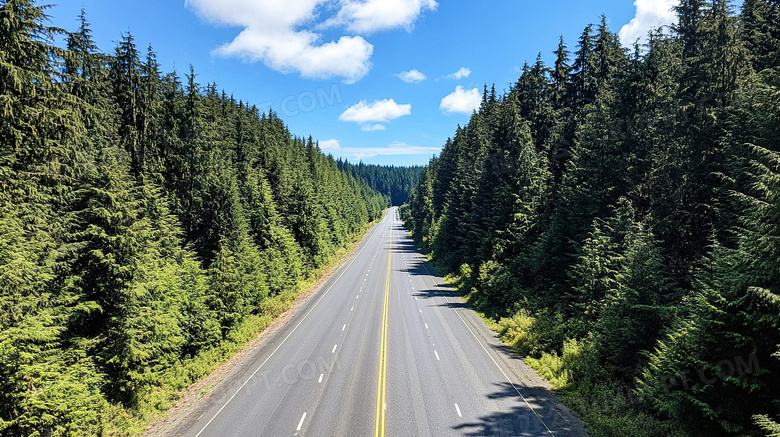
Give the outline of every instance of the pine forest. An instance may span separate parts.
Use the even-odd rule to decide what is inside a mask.
[[[183,74],[162,72],[153,49],[142,51],[127,32],[110,55],[97,49],[85,12],[73,33],[48,26],[47,8],[28,0],[0,1],[0,329],[0,434],[4,436],[134,434],[143,430],[144,419],[173,405],[176,392],[202,377],[261,330],[328,264],[344,253],[383,212],[390,200],[321,151],[316,141],[292,136],[276,113],[266,113],[219,90],[216,84],[201,85],[193,68]],[[65,38],[68,47],[55,47],[54,38]]]
[[[417,166],[405,167],[372,165],[360,162],[356,165],[340,159],[337,162],[338,167],[343,171],[350,174],[357,179],[361,179],[367,182],[371,188],[387,196],[390,200],[390,204],[394,206],[399,206],[407,202],[411,191],[417,186],[423,167]]]
[[[401,214],[417,240],[475,308],[494,323],[500,335],[558,390],[595,435],[780,435],[780,153],[780,1],[745,0],[738,9],[726,0],[682,0],[675,9],[678,24],[651,32],[647,43],[624,50],[605,16],[585,28],[575,43],[560,40],[551,66],[538,59],[524,67],[518,81],[502,92],[485,87],[481,105],[429,163]]]

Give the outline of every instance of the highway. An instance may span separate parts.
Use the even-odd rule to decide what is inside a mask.
[[[499,435],[516,436],[585,435],[581,423],[529,374],[523,363],[501,344],[473,311],[469,310],[427,263],[414,244],[393,208],[374,226],[346,261],[281,329],[270,336],[205,397],[191,407],[184,419],[171,428],[167,435],[186,436],[406,436]]]

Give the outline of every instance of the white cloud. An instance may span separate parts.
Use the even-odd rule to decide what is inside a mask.
[[[449,79],[455,79],[455,80],[469,77],[471,73],[471,70],[465,67],[461,67],[457,72],[447,75],[448,80]]]
[[[374,32],[402,27],[409,31],[418,17],[426,10],[435,10],[438,5],[435,0],[341,0],[341,8],[337,15],[324,23],[324,27],[345,26],[349,31],[360,34],[369,34]]]
[[[350,107],[339,116],[339,120],[360,123],[360,124],[386,122],[399,118],[399,117],[411,114],[411,104],[398,104],[392,99],[376,100],[369,104],[365,101],[361,101],[357,104]],[[376,128],[371,130],[377,130]]]
[[[361,126],[361,130],[368,132],[386,130],[385,126],[381,124],[365,124]]]
[[[415,69],[413,69],[408,71],[397,74],[395,76],[408,83],[422,82],[422,81],[426,80],[426,75]]]
[[[427,147],[410,145],[402,142],[394,142],[385,147],[343,147],[333,153],[338,156],[353,160],[359,160],[379,156],[392,156],[415,155],[432,155],[440,152],[442,148],[436,147]]]
[[[321,141],[318,143],[321,150],[326,151],[336,151],[341,149],[341,147],[339,141],[335,139],[330,139],[332,140]]]
[[[409,29],[423,11],[436,9],[437,3],[432,0],[242,0],[185,0],[185,5],[193,10],[203,19],[214,24],[240,27],[244,28],[233,40],[215,49],[214,54],[227,57],[237,57],[249,62],[262,62],[270,68],[285,73],[296,72],[307,78],[319,78],[342,77],[348,84],[361,79],[371,68],[371,58],[374,47],[360,35],[344,35],[333,41],[323,41],[323,35],[316,30],[325,27],[343,26],[352,33],[366,34],[379,30],[402,28]],[[320,14],[339,9],[331,19]]]
[[[480,106],[482,98],[480,93],[477,88],[466,90],[461,86],[459,84],[454,92],[448,95],[441,100],[440,109],[448,113],[462,113],[469,114]]]
[[[620,29],[619,36],[622,44],[627,47],[631,47],[638,38],[641,42],[645,41],[648,33],[652,28],[664,25],[669,25],[675,22],[676,18],[673,8],[679,4],[679,0],[635,0],[636,14],[634,18]]]
[[[370,58],[374,47],[361,37],[342,37],[336,42],[330,42],[316,46],[317,35],[306,31],[271,33],[261,30],[248,28],[243,31],[231,42],[216,49],[215,53],[228,57],[239,57],[248,62],[263,61],[268,67],[284,73],[299,72],[304,78],[321,79],[333,77],[343,77],[347,83],[353,83],[362,78],[371,68]]]

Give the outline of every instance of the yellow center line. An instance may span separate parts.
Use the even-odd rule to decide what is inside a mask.
[[[392,248],[393,220],[391,217],[391,228],[385,293],[384,299],[381,336],[380,341],[380,353],[379,372],[377,394],[377,405],[376,416],[375,437],[385,436],[385,413],[386,385],[387,361],[387,341],[389,302],[389,295]]]

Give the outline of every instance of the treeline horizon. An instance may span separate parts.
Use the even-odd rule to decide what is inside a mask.
[[[390,198],[390,206],[400,206],[407,202],[410,194],[419,181],[420,175],[424,167],[420,166],[393,166],[370,164],[366,164],[361,161],[354,165],[347,160],[338,159],[337,164],[339,169],[348,173],[355,177],[366,181],[372,189]]]
[[[275,112],[262,113],[211,84],[201,85],[193,68],[182,77],[177,72],[163,73],[151,46],[142,54],[128,31],[110,54],[101,52],[95,43],[84,11],[78,28],[71,32],[48,27],[47,7],[30,0],[1,0],[0,5],[0,321],[0,433],[4,436],[51,435],[130,435],[142,432],[148,421],[174,404],[180,391],[205,375],[269,324],[331,262],[344,254],[389,205],[392,186],[384,196],[354,172],[342,171],[333,157],[323,155],[314,139],[294,137]],[[55,47],[53,40],[64,36],[66,47]]]
[[[518,81],[502,94],[486,87],[481,105],[429,163],[401,213],[417,241],[481,313],[495,321],[497,332],[554,385],[594,435],[780,435],[780,148],[780,3],[776,0],[745,0],[738,14],[727,0],[680,0],[674,27],[652,30],[646,43],[625,50],[604,17],[585,28],[572,50],[561,37],[550,67],[540,59],[525,65]]]

